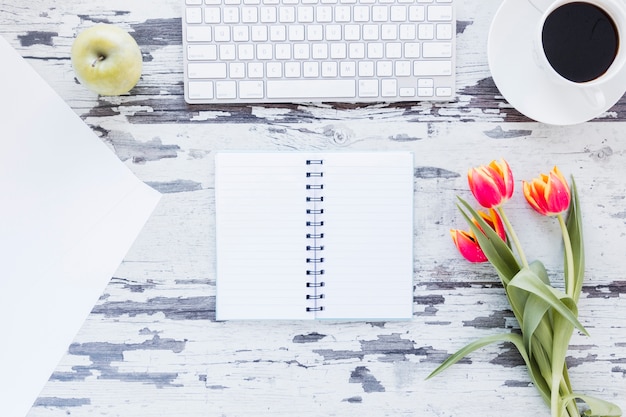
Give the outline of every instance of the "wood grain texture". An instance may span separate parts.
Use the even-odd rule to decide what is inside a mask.
[[[565,174],[575,176],[580,192],[587,249],[587,276],[580,303],[580,318],[592,337],[575,334],[568,355],[574,389],[615,402],[626,411],[626,280],[622,269],[626,239],[626,141],[624,99],[598,119],[577,126],[555,127],[533,122],[513,109],[500,95],[489,74],[486,52],[488,28],[500,1],[464,0],[458,10],[458,98],[454,103],[348,104],[190,106],[183,102],[180,14],[179,0],[42,1],[4,0],[0,6],[0,31],[136,175],[162,193],[164,197],[32,409],[28,417],[93,416],[351,416],[450,416],[549,415],[549,409],[541,402],[515,350],[509,345],[488,346],[433,380],[423,380],[448,355],[477,337],[519,329],[493,271],[488,265],[471,265],[459,257],[449,238],[449,228],[466,228],[455,206],[456,194],[469,198],[465,176],[468,168],[503,156],[512,164],[518,185],[557,164]],[[214,153],[221,150],[409,150],[415,154],[415,204],[414,319],[409,322],[215,322]],[[97,22],[112,22],[129,30],[137,39],[144,57],[144,75],[130,95],[98,98],[76,82],[68,53],[76,33]],[[561,286],[562,256],[557,223],[530,212],[519,191],[506,207],[530,258],[543,260],[556,284]]]

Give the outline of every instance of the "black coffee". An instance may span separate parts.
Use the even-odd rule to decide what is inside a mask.
[[[609,15],[602,9],[592,4],[585,2],[571,2],[555,9],[545,20],[542,32],[542,41],[546,57],[555,71],[565,78],[575,82],[585,82],[593,80],[605,73],[615,59],[619,45],[619,35],[615,24]]]

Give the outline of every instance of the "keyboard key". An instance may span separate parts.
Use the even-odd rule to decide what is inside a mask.
[[[281,43],[280,44],[276,44],[275,49],[275,58],[281,60],[286,60],[291,59],[291,44]]]
[[[419,24],[418,27],[418,39],[423,40],[430,40],[434,39],[434,24],[426,23],[424,24]]]
[[[400,77],[407,77],[411,75],[411,62],[409,61],[396,61],[395,64],[395,76]]]
[[[381,77],[391,77],[393,74],[393,63],[390,61],[377,61],[376,64],[376,76]]]
[[[231,79],[241,79],[245,77],[245,64],[241,62],[232,62],[228,64],[229,71],[229,75]]]
[[[306,78],[315,78],[319,77],[319,63],[317,62],[304,62],[302,68],[303,72],[303,76]]]
[[[277,11],[275,7],[261,7],[260,10],[260,21],[263,23],[276,23],[277,21]]]
[[[213,82],[211,81],[192,81],[188,83],[189,93],[189,97],[193,99],[199,99],[197,100],[206,99],[214,99]]]
[[[404,46],[404,57],[407,58],[419,58],[420,56],[420,44],[416,42],[406,42]]]
[[[202,14],[202,9],[200,8],[187,8],[186,10],[185,19],[187,23],[192,24],[198,24],[202,23],[203,19]]]
[[[217,50],[216,45],[189,45],[187,49],[187,56],[189,60],[217,60]]]
[[[372,97],[378,97],[378,80],[374,79],[368,80],[359,80],[359,97],[365,97],[363,98]]]
[[[436,95],[439,97],[448,97],[452,96],[452,88],[448,87],[438,87],[436,90]]]
[[[374,63],[375,62],[369,61],[359,61],[358,64],[358,75],[361,77],[371,77],[375,75],[374,68],[375,68]]]
[[[264,64],[259,62],[250,62],[252,63],[248,63],[248,77],[251,78],[256,78],[256,79],[265,77],[264,76]]]
[[[236,82],[232,81],[216,81],[215,84],[215,94],[216,98],[221,99],[231,99],[236,98],[236,90],[237,86]]]
[[[354,77],[356,74],[356,63],[351,61],[346,62],[346,61],[340,63],[340,75],[343,77]]]
[[[325,37],[327,41],[340,41],[342,38],[342,27],[339,25],[326,25],[325,28]]]
[[[418,96],[423,97],[428,97],[433,96],[434,92],[434,89],[431,87],[418,87],[417,90]]]
[[[383,79],[381,82],[381,96],[384,97],[394,97],[398,94],[397,89],[397,80],[393,79]]]
[[[345,25],[344,30],[344,40],[349,41],[357,41],[361,39],[361,33],[360,26],[351,24],[349,25]]]
[[[239,8],[235,7],[225,7],[223,10],[223,20],[221,20],[225,23],[239,23]]]
[[[297,22],[302,23],[310,23],[314,22],[314,11],[313,7],[309,6],[301,6],[296,9],[297,21]]]
[[[415,61],[414,64],[414,72],[413,70],[415,76],[443,76],[452,74],[452,65],[451,61]]]
[[[428,6],[428,21],[452,21],[452,6],[442,6],[436,5],[438,6]]]
[[[278,78],[282,77],[282,63],[278,62],[268,62],[266,68],[266,73],[268,78]]]
[[[317,6],[315,10],[316,14],[316,16],[315,21],[319,23],[329,23],[333,22],[332,17],[333,13],[332,12],[332,7],[328,6]]]
[[[280,7],[279,10],[279,22],[284,23],[293,23],[296,21],[295,18],[295,8],[293,7]]]
[[[312,45],[312,58],[318,60],[324,60],[328,58],[328,44],[322,43],[317,43]]]
[[[242,23],[257,23],[259,19],[258,12],[258,8],[256,7],[244,7],[242,8],[241,19]]]
[[[345,59],[347,56],[347,48],[345,43],[334,43],[330,45],[330,55],[332,59]]]
[[[312,41],[319,41],[323,40],[323,36],[324,30],[322,25],[308,25],[306,29],[306,32],[307,40]]]
[[[263,26],[257,25],[251,27],[251,39],[256,42],[264,42],[268,40],[268,30],[267,26]]]
[[[239,44],[238,47],[238,54],[239,60],[250,60],[254,59],[254,46],[251,44]]]
[[[231,40],[230,33],[230,28],[227,26],[215,26],[214,29],[214,40],[217,42],[228,42]]]
[[[354,80],[268,80],[266,84],[266,93],[268,98],[274,98],[279,99],[296,97],[324,99],[328,97],[351,98],[356,98],[356,86]]]
[[[391,6],[390,15],[390,20],[393,22],[403,22],[407,20],[407,7],[405,6]]]
[[[351,20],[351,10],[349,6],[338,6],[334,8],[335,14],[335,22],[342,23],[350,22]]]
[[[233,27],[232,36],[233,34],[233,41],[238,42],[245,42],[249,41],[249,33],[248,26],[242,26],[237,26]]]
[[[221,79],[226,78],[226,63],[189,63],[187,67],[188,67],[188,74],[189,78]]]
[[[440,23],[442,24],[437,24],[436,29],[436,38],[442,40],[448,40],[452,39],[453,33],[453,28],[452,24],[446,23]]]
[[[419,5],[409,6],[409,21],[414,22],[420,22],[425,20],[425,7]]]
[[[221,9],[218,7],[206,7],[204,10],[204,22],[210,24],[221,23]]]
[[[270,27],[270,40],[274,42],[281,42],[286,40],[287,39],[286,34],[286,27],[283,25],[274,25]]]
[[[404,88],[400,88],[399,93],[400,97],[414,97],[416,94],[415,88],[409,87],[402,87]]]
[[[188,26],[186,33],[186,37],[189,42],[210,42],[212,39],[212,34],[211,27],[207,26]]]
[[[286,62],[284,67],[285,77],[290,78],[297,78],[301,76],[301,66],[299,62]]]
[[[322,63],[322,74],[321,72],[322,77],[333,77],[333,78],[338,76],[338,65],[336,61],[327,61]]]
[[[422,45],[422,53],[423,57],[428,58],[448,58],[452,56],[452,47],[451,43],[447,42],[424,42]]]
[[[262,98],[264,97],[264,83],[261,81],[241,81],[239,84],[239,97],[243,99],[247,99]]]
[[[219,52],[220,60],[225,61],[230,61],[234,60],[236,56],[235,52],[236,50],[235,45],[231,44],[222,44],[219,48]]]

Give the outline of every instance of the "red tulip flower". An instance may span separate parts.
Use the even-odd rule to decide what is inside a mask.
[[[511,198],[514,190],[514,185],[512,173],[509,165],[503,158],[499,161],[493,161],[488,165],[470,169],[468,173],[468,181],[470,189],[472,193],[480,205],[486,208],[491,208],[499,206],[506,201]]]
[[[465,231],[457,229],[452,229],[450,232],[455,245],[463,257],[469,261],[477,263],[488,261],[476,238],[472,231]]]
[[[488,260],[480,246],[473,231],[465,231],[457,229],[452,229],[450,232],[455,245],[464,258],[471,262],[484,262]],[[478,213],[483,220],[504,240],[506,237],[506,233],[501,219],[497,212],[494,209],[490,209],[488,213],[479,210]],[[478,228],[482,229],[476,219],[472,219],[472,221]]]
[[[523,192],[526,199],[531,206],[538,212],[543,215],[548,216],[556,215],[568,209],[571,198],[570,188],[565,178],[555,165],[548,175],[542,174],[537,178],[533,179],[532,182],[523,181]]]

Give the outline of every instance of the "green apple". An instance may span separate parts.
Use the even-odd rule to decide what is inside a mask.
[[[141,75],[142,69],[142,55],[140,49],[135,40],[128,32],[117,26],[110,24],[98,24],[81,32],[74,41],[71,51],[71,61],[78,80],[89,89],[101,95],[118,95],[126,93],[136,85]]]

